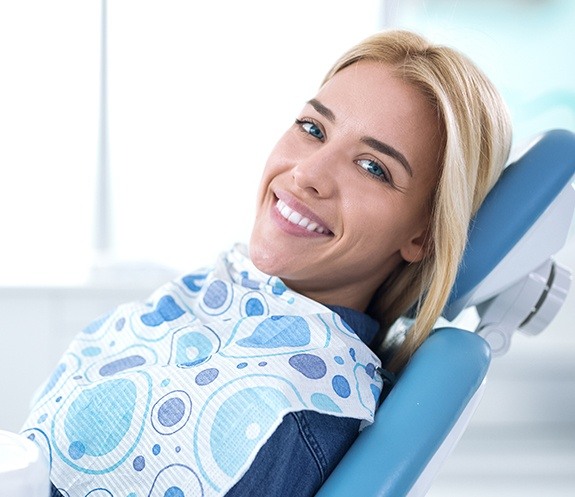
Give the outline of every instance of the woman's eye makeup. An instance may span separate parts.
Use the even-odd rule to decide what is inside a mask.
[[[360,159],[355,162],[357,163],[369,176],[382,182],[389,183],[393,185],[393,181],[390,174],[386,168],[376,161],[372,159]]]
[[[308,119],[296,119],[296,123],[303,132],[321,141],[325,141],[325,136],[320,126],[312,120]]]

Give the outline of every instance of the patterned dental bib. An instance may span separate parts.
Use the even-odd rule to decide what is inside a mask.
[[[378,371],[381,362],[338,315],[322,305],[288,289],[280,279],[263,274],[248,260],[246,246],[238,245],[219,257],[214,267],[183,276],[157,289],[147,302],[123,304],[112,313],[88,326],[74,339],[38,397],[21,432],[38,444],[51,463],[51,481],[68,497],[211,497],[224,495],[244,474],[261,448],[289,412],[308,410],[372,422],[383,383]]]

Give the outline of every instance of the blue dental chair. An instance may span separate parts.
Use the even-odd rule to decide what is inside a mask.
[[[553,261],[552,257],[565,243],[575,208],[575,191],[571,183],[575,174],[575,134],[565,130],[553,130],[538,136],[519,159],[508,166],[480,209],[471,225],[468,244],[461,267],[443,316],[451,324],[465,309],[476,308],[479,322],[472,331],[460,329],[453,325],[436,330],[418,350],[402,372],[395,386],[377,412],[374,424],[365,429],[318,493],[317,497],[416,497],[425,495],[440,467],[461,436],[481,398],[491,357],[502,355],[508,350],[514,331],[535,335],[545,328],[561,308],[570,285],[570,272]]]

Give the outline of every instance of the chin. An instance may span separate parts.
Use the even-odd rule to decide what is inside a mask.
[[[297,274],[301,266],[302,259],[301,255],[294,256],[294,248],[288,245],[281,244],[277,239],[270,241],[269,237],[261,236],[252,236],[248,248],[249,257],[257,269],[270,276],[275,276],[284,279],[294,275],[294,270]]]
[[[281,255],[271,247],[256,243],[251,242],[249,245],[249,256],[252,262],[256,267],[259,270],[271,276],[278,276],[277,272],[279,268],[278,264],[281,260]]]

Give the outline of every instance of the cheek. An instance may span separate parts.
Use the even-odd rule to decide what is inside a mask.
[[[398,250],[405,242],[417,232],[422,222],[424,210],[419,199],[411,199],[398,192],[389,192],[379,188],[372,191],[364,186],[352,194],[355,200],[347,202],[346,209],[348,213],[347,220],[355,233],[354,243],[361,243],[365,251],[375,255],[384,251],[387,255]],[[351,193],[348,183],[347,193]]]
[[[268,167],[266,166],[262,172],[258,188],[258,194],[257,192],[258,198],[258,203],[260,203],[269,183],[269,176],[270,176]]]

